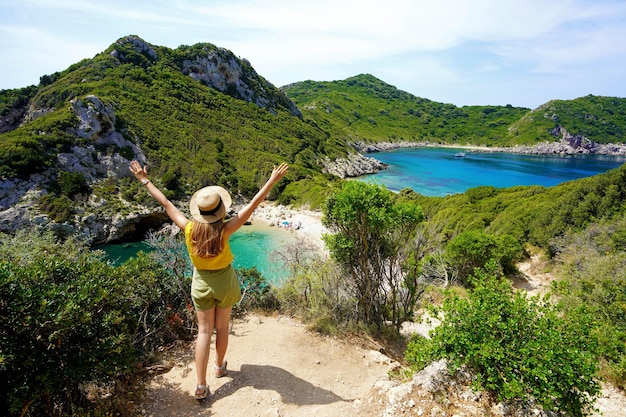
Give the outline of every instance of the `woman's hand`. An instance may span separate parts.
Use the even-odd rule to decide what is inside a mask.
[[[249,220],[255,210],[261,202],[263,202],[274,186],[278,181],[284,177],[288,170],[288,165],[285,163],[281,163],[278,167],[274,166],[271,176],[264,185],[257,193],[248,204],[238,211],[237,215],[227,222],[225,226],[225,236],[228,237],[242,226],[245,222]]]
[[[146,180],[148,179],[147,170],[147,165],[142,168],[138,161],[134,160],[130,163],[129,169],[131,172],[135,177],[137,179],[141,181]]]
[[[274,166],[270,179],[272,183],[276,183],[277,182],[285,176],[289,168],[289,166],[285,163],[281,163],[278,167]]]

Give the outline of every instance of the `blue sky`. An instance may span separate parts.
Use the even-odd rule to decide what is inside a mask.
[[[589,94],[607,96],[626,97],[626,0],[419,0],[220,0],[216,1],[186,0],[117,0],[95,1],[83,0],[0,0],[0,89],[16,88],[39,83],[39,76],[63,70],[84,58],[92,58],[123,36],[135,34],[151,44],[170,47],[206,42],[229,49],[238,56],[249,60],[258,73],[277,86],[305,80],[333,81],[368,72],[393,86],[417,96],[457,105],[512,105],[534,108],[552,99],[571,99]]]

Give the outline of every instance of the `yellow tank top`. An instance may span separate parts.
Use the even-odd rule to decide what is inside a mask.
[[[193,255],[193,246],[191,236],[193,222],[189,221],[185,228],[185,238],[187,249],[193,265],[198,270],[217,270],[222,269],[230,265],[234,259],[234,256],[230,248],[228,240],[225,241],[222,250],[218,255],[211,257],[202,257]]]

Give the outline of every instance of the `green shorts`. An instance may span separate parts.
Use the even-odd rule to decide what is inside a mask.
[[[194,267],[191,288],[191,295],[196,310],[207,310],[215,307],[222,308],[233,307],[241,298],[241,288],[234,269],[231,264],[227,267],[219,270],[198,270]]]

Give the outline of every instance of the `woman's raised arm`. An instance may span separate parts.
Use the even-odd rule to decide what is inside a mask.
[[[274,166],[271,176],[265,184],[257,193],[249,203],[244,207],[229,221],[227,223],[225,227],[225,233],[229,236],[237,230],[250,219],[254,211],[259,205],[260,203],[264,201],[276,183],[285,176],[289,168],[286,163],[281,163],[278,167]]]
[[[146,188],[153,198],[159,202],[164,208],[170,219],[183,231],[189,221],[181,211],[171,202],[164,195],[149,179],[147,173],[147,166],[142,167],[137,161],[133,160],[128,168],[133,174]]]

